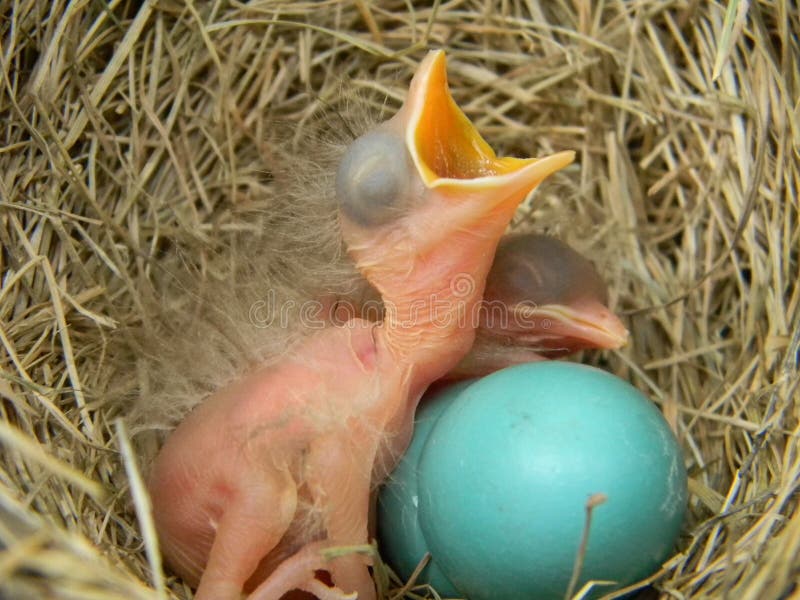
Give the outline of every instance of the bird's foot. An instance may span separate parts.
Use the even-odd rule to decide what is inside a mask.
[[[316,578],[316,571],[331,569],[330,560],[325,556],[324,552],[330,545],[323,542],[315,542],[305,546],[291,557],[283,561],[273,573],[260,585],[253,592],[247,600],[278,600],[285,594],[293,590],[301,590],[311,593],[321,600],[354,600],[361,597],[355,592],[348,593],[335,586],[329,586]],[[370,600],[365,597],[361,600]]]

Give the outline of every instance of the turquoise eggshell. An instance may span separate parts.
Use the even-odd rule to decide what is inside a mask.
[[[414,437],[402,459],[380,491],[378,502],[378,531],[379,547],[382,559],[390,565],[404,582],[408,580],[422,559],[429,550],[419,526],[417,509],[418,501],[417,473],[419,460],[426,440],[435,423],[452,402],[473,380],[451,385],[435,393],[426,395],[416,413]],[[418,584],[430,583],[442,597],[457,597],[461,595],[441,572],[432,558],[416,580]]]
[[[444,577],[470,600],[563,599],[568,586],[586,517],[585,503],[592,494],[604,493],[608,501],[595,508],[579,587],[589,580],[612,580],[623,586],[653,573],[671,553],[683,522],[687,498],[687,477],[678,443],[656,406],[629,384],[603,371],[583,365],[554,361],[520,365],[499,371],[458,391],[457,396],[434,422],[417,461],[417,503],[420,532],[414,543],[427,546]],[[415,478],[402,474],[397,481]]]

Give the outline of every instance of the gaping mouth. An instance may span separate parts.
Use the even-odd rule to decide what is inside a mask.
[[[494,187],[518,179],[531,190],[547,176],[571,163],[574,159],[574,152],[566,151],[543,158],[522,159],[509,157],[498,157],[452,98],[447,82],[445,53],[440,50],[432,52],[425,58],[412,82],[408,102],[410,112],[406,143],[415,165],[425,185],[430,188],[439,187],[477,188]]]

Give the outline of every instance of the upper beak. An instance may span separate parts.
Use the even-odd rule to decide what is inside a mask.
[[[522,159],[497,156],[452,98],[447,82],[445,53],[440,50],[430,53],[422,62],[412,81],[405,107],[406,117],[405,141],[413,162],[425,186],[439,190],[448,196],[466,197],[487,192],[499,203],[506,201],[518,203],[547,176],[568,165],[574,160],[574,151],[565,151],[543,158]]]
[[[558,305],[554,304],[541,306],[529,311],[527,319],[536,324],[528,330],[530,335],[523,334],[521,338],[530,337],[527,341],[552,351],[574,352],[583,349],[617,349],[626,344],[629,337],[629,332],[617,316],[601,303],[596,301],[586,301],[572,306]]]

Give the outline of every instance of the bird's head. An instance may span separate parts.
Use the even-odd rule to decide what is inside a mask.
[[[555,358],[578,350],[592,348],[606,349],[619,348],[627,342],[629,333],[617,316],[608,307],[608,293],[607,288],[591,261],[564,243],[543,235],[521,234],[505,237],[498,248],[485,290],[486,305],[481,312],[481,331],[486,338],[493,338],[518,347],[527,347],[547,358]]]
[[[338,168],[336,190],[344,240],[359,269],[387,302],[398,303],[425,295],[447,294],[455,277],[473,276],[474,292],[479,299],[498,242],[518,205],[547,176],[571,163],[574,152],[562,152],[543,158],[520,159],[496,156],[452,98],[447,85],[445,57],[443,51],[433,51],[423,60],[411,83],[407,100],[395,116],[354,141],[347,150]]]

